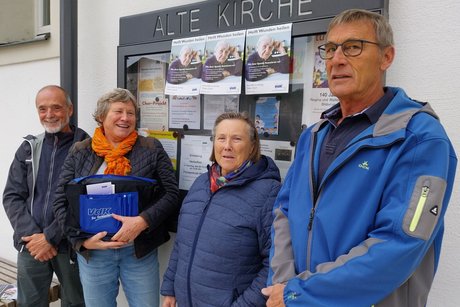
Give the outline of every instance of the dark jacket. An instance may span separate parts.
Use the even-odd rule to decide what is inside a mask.
[[[190,79],[186,76],[191,74],[192,78],[201,78],[202,62],[196,62],[192,61],[189,65],[185,66],[181,63],[180,59],[175,59],[170,65],[168,69],[167,76],[167,82],[171,84],[180,84],[185,82]]]
[[[289,56],[286,54],[275,56],[271,56],[265,60],[259,56],[258,52],[252,52],[248,57],[246,64],[246,81],[258,81],[263,79],[269,76],[268,69],[272,69],[276,72],[281,73],[289,73]]]
[[[166,241],[170,238],[166,225],[166,219],[177,212],[179,207],[178,196],[179,192],[175,175],[170,159],[159,141],[155,139],[138,136],[137,140],[132,149],[126,156],[130,161],[132,169],[130,175],[155,179],[158,183],[157,195],[149,207],[138,214],[148,222],[149,227],[140,234],[134,241],[136,255],[139,259],[144,256]],[[70,151],[62,169],[62,172],[56,192],[56,199],[54,205],[54,212],[59,223],[68,237],[74,249],[86,257],[91,256],[81,243],[89,236],[80,232],[78,225],[67,224],[69,212],[68,208],[69,204],[64,191],[65,184],[75,178],[96,174],[103,162],[103,158],[96,155],[91,146],[91,139],[75,144]]]
[[[17,150],[9,171],[8,177],[3,196],[3,203],[4,207],[14,231],[13,239],[15,248],[20,251],[24,248],[24,244],[21,239],[21,237],[43,232],[48,242],[62,251],[66,249],[66,239],[62,240],[63,234],[57,222],[54,218],[52,207],[52,202],[37,204],[34,200],[35,189],[44,140],[45,138],[45,133],[35,136],[29,135],[24,138],[25,140]],[[48,178],[60,170],[63,163],[63,159],[51,159],[52,167],[42,167],[47,170],[47,173],[41,173],[41,177]],[[83,140],[89,136],[86,132],[81,129],[71,126],[73,132],[74,130],[73,143]],[[45,212],[42,217],[34,216],[35,206],[41,206]],[[40,192],[54,194],[55,190],[54,186],[50,184],[47,190]],[[53,137],[50,133],[46,135]],[[60,146],[58,141],[56,147]]]
[[[265,299],[260,291],[266,285],[270,244],[270,227],[272,223],[272,214],[273,204],[280,187],[280,177],[278,168],[270,158],[263,156],[259,161],[225,186],[211,194],[208,173],[200,175],[195,181],[184,200],[179,219],[179,225],[174,247],[161,289],[161,295],[176,296],[178,307],[190,306],[265,306]]]
[[[201,77],[202,81],[210,83],[219,81],[225,78],[223,74],[224,71],[227,71],[230,75],[235,76],[241,76],[242,70],[242,62],[241,58],[235,59],[228,59],[223,63],[218,62],[215,56],[211,56],[213,57],[208,58],[203,66],[202,73]]]

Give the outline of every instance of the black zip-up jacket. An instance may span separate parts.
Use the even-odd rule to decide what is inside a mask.
[[[177,214],[179,209],[179,191],[174,171],[170,159],[160,143],[157,139],[138,136],[132,150],[125,155],[130,161],[132,170],[129,175],[156,179],[158,186],[155,198],[150,205],[139,214],[147,221],[149,227],[140,234],[134,241],[136,257],[141,258],[170,238],[166,222],[173,214]],[[89,236],[81,232],[78,225],[71,225],[67,216],[69,204],[65,194],[65,185],[73,179],[96,174],[103,162],[103,158],[96,155],[91,146],[91,139],[87,139],[74,145],[71,149],[67,158],[64,163],[56,192],[56,198],[54,204],[54,212],[59,223],[75,250],[87,258],[91,256],[82,244]]]
[[[44,232],[47,241],[61,251],[67,251],[67,240],[62,240],[63,234],[54,217],[52,207],[56,185],[55,180],[60,171],[69,147],[67,142],[60,142],[67,137],[61,133],[54,134],[43,133],[35,136],[28,135],[15,153],[14,159],[10,167],[8,177],[3,196],[3,205],[14,231],[13,239],[15,248],[20,252],[25,247],[21,237]],[[84,140],[90,136],[82,129],[71,126],[73,133],[72,143]],[[44,146],[45,139],[52,142]],[[34,199],[39,193],[39,200]],[[41,184],[36,186],[39,179]],[[37,194],[36,188],[40,189]],[[46,163],[50,165],[41,164]]]

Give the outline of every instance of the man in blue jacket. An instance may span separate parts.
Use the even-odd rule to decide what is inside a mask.
[[[83,294],[79,277],[78,269],[70,257],[70,250],[66,240],[54,216],[52,207],[55,196],[55,191],[61,167],[70,147],[76,142],[89,137],[87,133],[80,129],[69,124],[69,120],[73,111],[73,106],[69,97],[63,88],[55,85],[49,85],[38,91],[36,98],[36,106],[40,121],[46,132],[36,136],[27,135],[17,151],[11,165],[3,197],[3,204],[14,231],[14,246],[18,250],[17,267],[18,297],[17,301],[19,306],[48,306],[48,291],[54,272],[61,283],[61,300],[62,306],[84,306]]]
[[[424,306],[437,268],[444,226],[444,216],[451,195],[457,161],[452,145],[430,105],[410,99],[401,88],[383,87],[385,71],[390,67],[395,55],[391,26],[383,16],[363,10],[348,10],[336,16],[329,26],[326,44],[319,47],[320,56],[325,59],[330,90],[339,100],[339,104],[324,112],[321,121],[304,131],[298,143],[296,157],[275,203],[270,260],[269,286],[261,291],[268,297],[267,306],[415,306]]]

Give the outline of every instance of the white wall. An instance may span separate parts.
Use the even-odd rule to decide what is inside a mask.
[[[460,96],[460,55],[458,51],[460,47],[460,38],[458,34],[460,27],[460,2],[455,0],[437,1],[426,1],[407,0],[390,2],[390,21],[394,29],[397,50],[396,59],[387,75],[387,83],[405,88],[408,94],[418,100],[430,102],[441,119],[456,149],[458,155],[460,155],[460,123],[458,119],[459,109],[458,97]],[[444,240],[440,263],[433,287],[430,293],[428,306],[458,306],[460,295],[459,287],[460,281],[460,263],[459,259],[460,249],[460,208],[459,204],[460,194],[460,175],[457,169],[456,183],[449,207],[446,215]]]
[[[4,66],[0,66],[0,89],[2,96],[0,99],[2,107],[0,125],[0,129],[3,141],[0,147],[0,192],[3,196],[3,191],[11,162],[18,147],[22,141],[22,137],[29,134],[37,134],[44,131],[39,121],[35,106],[35,96],[37,91],[46,84],[60,84],[60,66],[58,58],[48,60]],[[12,241],[12,229],[4,211],[3,206],[1,206],[0,213],[0,256],[12,260],[16,260],[16,253]]]
[[[93,132],[96,126],[95,121],[89,116],[94,110],[98,98],[106,92],[117,86],[117,49],[119,38],[119,18],[121,17],[162,9],[169,7],[187,4],[200,1],[186,0],[174,0],[162,1],[140,0],[133,1],[123,0],[80,0],[78,3],[78,18],[79,22],[78,35],[78,40],[79,48],[78,53],[79,81],[79,123],[81,127],[89,132]]]
[[[459,108],[457,100],[460,95],[460,51],[460,39],[457,32],[460,28],[460,2],[455,0],[429,1],[407,0],[403,1],[390,1],[390,22],[394,29],[397,51],[396,60],[387,75],[387,84],[403,87],[409,95],[418,100],[429,101],[440,117],[460,155],[460,124],[458,120]],[[116,60],[120,17],[198,1],[106,0],[79,0],[79,13],[78,65],[79,73],[79,125],[91,134],[96,126],[91,116],[98,98],[102,94],[116,86]],[[0,66],[0,81],[2,92],[3,114],[0,126],[4,141],[0,149],[0,187],[4,187],[7,171],[15,150],[19,143],[18,138],[28,133],[41,131],[33,106],[33,100],[36,90],[45,84],[59,82],[59,60],[50,60],[34,63],[5,66]],[[457,182],[446,218],[446,227],[440,266],[429,299],[428,306],[455,307],[460,299],[458,288],[460,281],[460,229],[459,182]],[[15,255],[11,241],[11,228],[4,214],[0,210],[0,255],[14,260]],[[168,244],[161,252],[162,268],[166,263],[170,247]],[[128,306],[123,302],[120,306]]]

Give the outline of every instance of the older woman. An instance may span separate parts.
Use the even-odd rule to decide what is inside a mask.
[[[156,248],[170,238],[165,225],[166,219],[178,209],[178,187],[171,162],[158,139],[140,137],[135,130],[137,109],[135,97],[127,90],[118,88],[107,93],[98,100],[94,117],[99,126],[95,131],[93,138],[78,143],[71,149],[63,167],[54,207],[56,217],[66,233],[74,248],[78,253],[78,261],[86,306],[92,307],[116,306],[116,299],[118,292],[120,279],[130,306],[159,306],[159,267]],[[93,174],[131,175],[155,179],[158,184],[155,199],[137,216],[123,216],[112,214],[112,217],[121,222],[122,226],[111,238],[105,230],[92,236],[84,235],[79,231],[67,224],[69,211],[69,205],[64,192],[64,185],[73,179]]]
[[[267,281],[270,240],[271,213],[274,201],[280,187],[280,177],[278,168],[270,158],[260,155],[260,146],[257,132],[253,122],[245,114],[235,113],[224,113],[216,119],[213,134],[213,151],[210,158],[213,163],[208,172],[198,177],[192,186],[184,200],[179,219],[177,235],[170,261],[162,283],[161,294],[165,296],[163,307],[184,306],[265,306],[265,299],[261,292]]]

